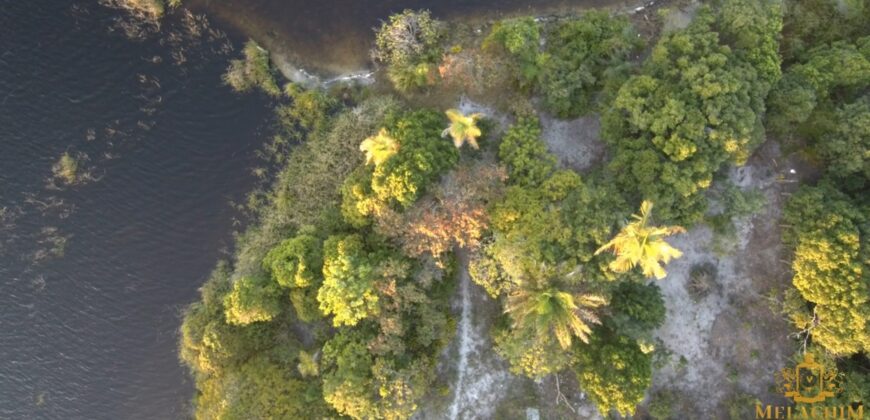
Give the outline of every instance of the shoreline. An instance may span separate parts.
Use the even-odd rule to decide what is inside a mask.
[[[335,83],[353,81],[366,85],[374,83],[377,69],[367,56],[369,46],[362,55],[357,52],[342,55],[344,62],[318,61],[302,50],[312,48],[299,45],[295,47],[287,40],[291,35],[280,27],[275,27],[275,22],[260,21],[258,17],[251,15],[235,15],[231,18],[226,15],[229,11],[217,7],[207,0],[193,0],[186,7],[206,15],[235,30],[242,36],[253,39],[269,51],[272,62],[285,79],[306,87],[319,86],[328,86]],[[548,6],[530,6],[537,21],[549,21],[572,16],[587,10],[596,9],[609,9],[618,14],[632,15],[641,12],[663,1],[660,0],[624,1],[594,0],[587,4]],[[509,12],[491,11],[482,11],[466,17],[457,17],[445,16],[445,20],[459,24],[475,26],[482,32],[496,20],[517,16],[528,16],[528,10],[517,9]],[[347,48],[347,38],[335,43],[320,45],[319,50],[336,45]],[[371,43],[375,35],[372,29],[367,43]],[[342,38],[352,37],[356,35],[350,32],[343,35]]]

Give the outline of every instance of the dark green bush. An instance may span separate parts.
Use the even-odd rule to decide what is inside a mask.
[[[532,86],[537,80],[540,72],[539,62],[541,38],[541,29],[539,24],[531,17],[508,19],[497,22],[483,43],[483,49],[487,51],[507,53],[512,59],[510,64],[515,66],[514,70],[520,87],[525,88]]]
[[[584,114],[596,109],[598,102],[597,96],[607,83],[607,78],[616,77],[627,68],[631,54],[637,51],[644,43],[635,31],[626,17],[613,15],[607,11],[589,11],[579,18],[560,23],[547,36],[546,51],[539,60],[541,69],[539,86],[546,108],[560,117],[572,117]]]
[[[614,157],[609,166],[615,180],[622,190],[655,203],[660,220],[687,226],[699,221],[705,212],[706,202],[703,191],[710,186],[714,174],[725,161],[742,164],[763,139],[762,119],[768,83],[760,79],[757,70],[721,41],[712,26],[716,18],[708,9],[702,9],[688,28],[665,34],[654,48],[640,75],[631,77],[621,88],[613,104],[603,118],[603,136],[614,148]],[[766,33],[768,37],[776,37],[776,33]],[[773,24],[764,27],[774,28]]]

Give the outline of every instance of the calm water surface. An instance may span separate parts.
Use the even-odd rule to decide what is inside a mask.
[[[271,106],[261,95],[234,96],[219,80],[228,58],[237,54],[243,34],[225,34],[205,21],[175,13],[158,29],[133,25],[118,12],[90,1],[0,0],[0,419],[173,419],[187,417],[194,387],[177,357],[176,346],[180,309],[196,298],[196,291],[214,265],[231,248],[231,232],[240,227],[230,201],[240,201],[256,182],[250,170],[259,164],[254,153],[271,130]],[[269,37],[323,68],[364,65],[373,27],[389,13],[406,8],[430,7],[440,17],[525,10],[531,7],[589,5],[596,1],[447,0],[391,1],[333,0],[192,0],[193,9],[219,19],[225,27]],[[74,186],[58,186],[50,180],[52,165],[64,151],[80,157],[91,180]]]
[[[167,22],[160,32],[131,40],[113,19],[117,12],[89,2],[47,0],[7,1],[0,8],[0,209],[5,209],[0,230],[0,419],[172,419],[184,417],[194,388],[178,360],[175,348],[180,308],[196,298],[196,290],[230,242],[234,213],[228,201],[242,199],[254,182],[249,170],[257,163],[253,154],[268,127],[269,104],[253,95],[240,98],[221,85],[220,76],[228,58],[220,52],[226,42],[213,34],[194,35],[180,22]],[[93,182],[58,189],[48,186],[51,166],[64,151],[86,154]]]

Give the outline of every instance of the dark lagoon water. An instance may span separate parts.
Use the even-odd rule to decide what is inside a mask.
[[[222,35],[176,17],[166,22],[158,35],[151,30],[130,39],[118,12],[93,3],[50,0],[9,1],[0,6],[0,204],[3,216],[0,225],[0,419],[171,419],[184,417],[193,391],[191,381],[178,361],[175,347],[180,308],[195,299],[197,289],[230,242],[235,214],[228,201],[241,200],[256,180],[249,174],[257,162],[253,154],[268,128],[270,109],[263,97],[235,95],[221,85],[220,76],[226,64],[226,40]],[[89,157],[84,165],[95,180],[79,185],[57,188],[50,185],[51,166],[64,151]]]
[[[172,419],[188,417],[193,389],[190,377],[178,361],[176,347],[181,308],[198,297],[196,291],[217,261],[232,247],[231,232],[242,227],[230,201],[240,201],[257,182],[251,169],[260,164],[254,153],[271,131],[271,104],[259,95],[237,96],[220,83],[220,75],[244,38],[243,34],[226,34],[202,18],[179,12],[164,20],[160,28],[139,25],[121,12],[90,1],[0,0],[0,375],[0,419]],[[364,65],[373,26],[391,12],[407,8],[430,7],[440,17],[525,10],[530,7],[591,5],[597,2],[481,0],[362,1],[192,0],[193,9],[253,36],[264,35],[323,68]],[[51,180],[52,166],[64,152],[81,158],[85,182],[66,187]]]

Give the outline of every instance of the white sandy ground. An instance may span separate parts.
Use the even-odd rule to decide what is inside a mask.
[[[551,152],[558,156],[559,162],[565,167],[570,168],[582,173],[586,171],[598,163],[604,161],[606,153],[606,146],[600,139],[600,120],[598,115],[591,115],[571,120],[560,120],[546,114],[541,114],[542,137]]]
[[[767,398],[776,371],[782,367],[793,346],[787,336],[790,330],[784,320],[769,309],[769,303],[763,295],[768,290],[780,286],[787,276],[781,260],[782,250],[779,225],[784,190],[788,184],[781,182],[783,173],[788,173],[788,169],[776,167],[777,148],[771,142],[747,166],[729,170],[729,180],[741,188],[757,188],[763,192],[767,201],[760,214],[738,221],[736,240],[726,246],[716,243],[710,227],[701,226],[667,241],[685,253],[683,257],[668,264],[668,277],[659,282],[667,310],[665,324],[654,333],[664,346],[673,353],[669,364],[655,371],[653,389],[666,389],[674,391],[698,413],[710,415],[722,412],[737,392],[761,399]],[[698,303],[691,299],[686,289],[692,267],[704,263],[713,263],[718,271],[715,289]],[[681,357],[686,359],[684,363],[678,362]]]

